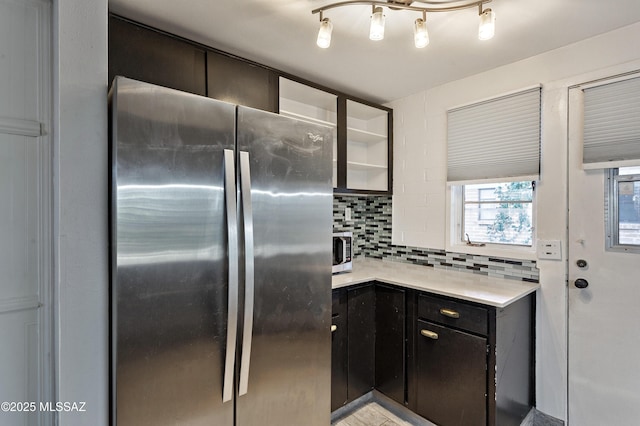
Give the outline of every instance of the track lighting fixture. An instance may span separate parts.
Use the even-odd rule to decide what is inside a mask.
[[[423,12],[423,17],[415,20],[414,25],[414,43],[416,48],[422,48],[426,47],[429,43],[429,37],[426,24],[426,12]]]
[[[312,10],[313,14],[320,13],[320,29],[318,34],[317,43],[319,47],[325,48],[329,47],[331,40],[332,24],[328,18],[323,18],[323,12],[330,9],[353,5],[371,5],[372,11],[369,36],[370,40],[380,40],[384,38],[385,23],[384,6],[391,10],[404,10],[422,12],[422,18],[415,19],[414,26],[414,43],[417,48],[426,47],[429,43],[429,37],[426,24],[426,12],[450,12],[475,7],[479,7],[479,29],[478,36],[480,40],[487,40],[493,38],[495,31],[495,13],[489,8],[483,10],[483,5],[491,2],[493,0],[436,0],[418,1],[422,6],[412,6],[413,0],[393,0],[379,1],[375,0],[367,1],[351,0],[334,3]]]
[[[322,48],[327,48],[330,46],[333,26],[329,18],[323,18],[321,13],[321,21],[320,27],[317,38],[317,45]]]
[[[384,37],[384,32],[385,18],[382,7],[376,7],[372,5],[372,14],[371,18],[369,38],[375,41],[382,40]]]
[[[494,37],[495,30],[495,16],[494,12],[489,8],[482,11],[482,5],[479,5],[479,31],[478,36],[479,40],[488,40]]]

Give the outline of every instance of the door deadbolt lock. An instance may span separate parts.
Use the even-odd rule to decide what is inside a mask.
[[[587,267],[588,264],[586,260],[582,259],[580,259],[576,261],[576,265],[580,268],[584,268]]]

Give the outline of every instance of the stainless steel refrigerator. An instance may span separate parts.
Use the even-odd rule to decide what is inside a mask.
[[[330,421],[330,321],[331,317],[332,137],[329,128],[117,76],[110,91],[111,215],[111,389],[112,425],[164,425],[328,425]]]

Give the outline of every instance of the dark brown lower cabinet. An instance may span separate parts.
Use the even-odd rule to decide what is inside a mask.
[[[374,386],[374,375],[375,331],[376,327],[375,318],[375,285],[371,283],[363,286],[350,287],[347,292],[348,361],[348,401],[350,402],[371,391]]]
[[[417,414],[439,425],[479,426],[486,424],[487,360],[487,339],[418,319],[417,328],[420,335],[417,342]]]
[[[518,426],[535,403],[534,346],[535,294],[529,295],[503,308],[499,308],[380,283],[367,283],[333,291],[333,324],[336,328],[332,335],[332,411],[375,389],[439,426]]]
[[[333,310],[332,325],[335,326],[332,335],[332,411],[366,394],[375,388],[400,404],[405,404],[406,355],[405,289],[383,284],[367,283],[333,291]]]
[[[405,362],[406,358],[405,347],[406,334],[405,329],[405,289],[383,284],[376,284],[375,327],[376,331],[375,340],[375,388],[379,391],[400,404],[405,405]]]
[[[529,295],[503,308],[481,305],[441,296],[418,292],[412,296],[408,314],[414,318],[409,330],[409,345],[415,357],[408,362],[408,407],[427,419],[441,426],[476,425],[501,426],[519,426],[535,403],[534,346],[534,329],[535,295]]]
[[[347,401],[348,372],[347,361],[348,354],[347,337],[347,318],[346,295],[346,290],[333,290],[333,302],[332,323],[331,327],[332,333],[332,356],[331,379],[331,410],[333,411],[343,406]]]

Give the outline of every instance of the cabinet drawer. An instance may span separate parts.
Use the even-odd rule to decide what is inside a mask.
[[[487,336],[488,326],[488,312],[485,308],[469,305],[464,303],[421,294],[418,298],[418,315],[421,319],[425,319]]]

